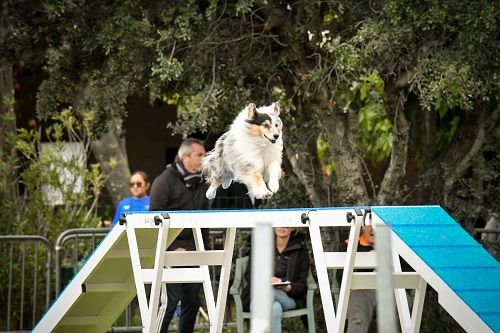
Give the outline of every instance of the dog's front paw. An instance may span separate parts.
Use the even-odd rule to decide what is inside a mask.
[[[206,197],[210,200],[215,198],[217,190],[217,189],[218,188],[210,186],[212,187],[209,187],[209,188],[206,193]]]
[[[269,180],[268,186],[271,192],[276,193],[278,191],[279,187],[279,181],[277,180],[271,180],[270,182]]]
[[[273,196],[273,192],[270,191],[266,189],[266,190],[255,194],[255,198],[258,199],[267,199]]]

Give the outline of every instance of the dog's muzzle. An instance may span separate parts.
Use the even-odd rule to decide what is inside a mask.
[[[274,133],[273,138],[270,138],[265,135],[264,135],[266,138],[267,139],[272,143],[274,143],[272,144],[276,143],[277,139],[279,138],[279,134],[275,134]]]

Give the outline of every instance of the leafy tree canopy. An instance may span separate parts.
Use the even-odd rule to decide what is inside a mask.
[[[71,105],[80,113],[91,111],[96,113],[96,133],[102,132],[110,122],[124,119],[127,96],[143,93],[153,101],[177,104],[178,122],[171,127],[183,134],[210,130],[215,136],[226,127],[233,116],[250,101],[263,105],[280,98],[287,109],[287,157],[314,205],[403,202],[412,196],[418,201],[448,202],[447,194],[472,165],[472,160],[497,143],[499,54],[498,33],[499,3],[494,1],[399,1],[243,1],[230,2],[208,1],[71,1],[5,1],[3,5],[0,64],[16,63],[39,64],[45,69],[46,77],[39,89],[37,108],[41,117],[56,113],[63,107]],[[320,132],[328,154],[316,155]],[[378,180],[371,177],[372,165],[384,171]],[[324,184],[323,170],[332,170],[331,184]],[[408,171],[412,172],[413,184],[408,183]],[[414,160],[418,166],[412,170],[407,169]],[[415,189],[423,190],[415,198]],[[336,198],[334,203],[322,198]]]

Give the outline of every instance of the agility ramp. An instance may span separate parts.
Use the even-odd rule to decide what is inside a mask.
[[[356,273],[354,268],[375,267],[373,253],[358,253],[352,245],[346,253],[325,252],[321,235],[332,230],[323,227],[337,227],[350,228],[350,239],[357,240],[362,223],[385,224],[392,226],[395,292],[402,329],[406,332],[418,332],[421,318],[427,282],[439,293],[440,303],[467,332],[500,332],[499,321],[500,309],[494,301],[500,292],[499,264],[438,206],[421,206],[417,207],[374,207],[370,210],[365,208],[279,209],[265,210],[154,212],[128,214],[125,223],[116,225],[109,233],[35,327],[33,332],[106,332],[137,294],[144,332],[155,332],[156,328],[160,283],[168,282],[203,283],[211,332],[222,332],[236,228],[253,228],[259,221],[271,222],[273,226],[306,227],[309,231],[323,307],[328,332],[342,332],[350,288],[374,288],[376,273]],[[180,252],[165,252],[166,248],[183,228],[193,228],[198,251]],[[224,250],[204,250],[199,226],[206,228],[226,228]],[[327,269],[343,268],[344,272],[338,304],[334,307]],[[217,298],[213,293],[208,266],[219,265],[221,269]],[[396,260],[401,255],[417,272],[401,272]],[[412,310],[409,310],[404,289],[416,289],[416,295]],[[145,284],[151,285],[151,298],[146,297]],[[352,216],[351,221],[346,219],[347,214]]]
[[[383,223],[391,226],[393,233],[392,241],[394,249],[399,253],[438,294],[439,302],[448,313],[468,332],[500,332],[500,264],[456,222],[440,206],[429,206],[427,207],[374,207],[373,211]]]
[[[376,254],[372,252],[357,253],[356,248],[360,230],[363,223],[372,224],[376,231],[377,225],[383,224],[391,226],[394,289],[401,330],[405,332],[419,332],[427,283],[437,292],[439,302],[448,313],[468,332],[482,333],[487,332],[500,332],[500,264],[456,222],[440,206],[415,206],[411,207],[378,207],[356,209],[356,219],[351,222],[347,252],[323,252],[320,229],[314,222],[316,212],[309,212],[311,222],[309,228],[325,317],[328,332],[343,332],[350,289],[376,289],[376,272],[355,272],[355,269],[376,268]],[[324,287],[328,283],[327,269],[344,269],[337,305],[334,309],[333,301],[329,296],[329,290]],[[414,272],[401,272],[400,256],[416,271]],[[406,290],[415,289],[415,297],[410,310]]]
[[[131,259],[131,253],[135,251],[140,259],[140,265],[145,268],[153,268],[157,248],[158,228],[147,228],[147,224],[145,223],[136,229],[136,245],[131,249],[129,245],[126,226],[116,225],[99,244],[82,268],[66,287],[47,311],[38,324],[34,328],[32,332],[103,332],[107,331],[136,295],[136,289]],[[182,229],[172,230],[166,243],[170,244]]]
[[[127,216],[126,220],[114,226],[87,260],[84,265],[54,302],[34,328],[32,332],[106,332],[117,319],[131,301],[137,295],[143,328],[143,332],[156,332],[157,316],[161,282],[173,283],[177,282],[202,283],[211,321],[220,324],[214,327],[221,331],[222,319],[217,316],[218,312],[223,317],[226,297],[235,236],[235,228],[227,228],[226,233],[225,251],[217,250],[205,251],[198,219],[194,219],[190,214],[182,214],[176,220],[182,224],[185,216],[198,225],[188,224],[193,230],[198,251],[182,251],[166,252],[166,249],[183,229],[170,226],[170,216],[165,212],[147,213]],[[216,305],[212,287],[208,265],[222,265],[218,301]],[[150,296],[148,301],[145,285],[150,285]]]

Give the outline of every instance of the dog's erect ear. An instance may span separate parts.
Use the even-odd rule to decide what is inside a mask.
[[[248,119],[254,119],[256,114],[256,107],[254,103],[249,103],[247,107],[247,115]]]
[[[279,101],[277,101],[274,105],[274,113],[276,116],[280,116],[279,115],[281,111],[281,107]]]

